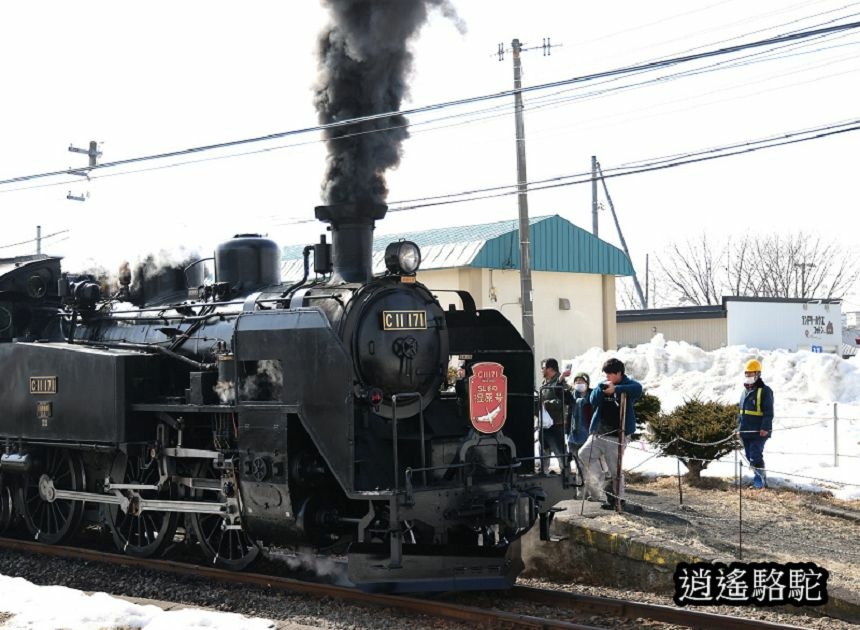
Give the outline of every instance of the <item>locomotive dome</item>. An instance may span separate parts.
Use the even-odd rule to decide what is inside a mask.
[[[217,245],[215,252],[215,282],[226,282],[234,291],[249,291],[280,283],[280,250],[275,242],[258,234],[236,234],[232,239]]]

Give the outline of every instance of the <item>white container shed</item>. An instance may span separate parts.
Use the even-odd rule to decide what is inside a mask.
[[[727,297],[723,299],[727,315],[727,345],[754,345],[761,349],[786,349],[790,351],[805,350],[817,352],[838,352],[842,342],[842,328],[841,305],[839,300],[770,299],[763,298]]]

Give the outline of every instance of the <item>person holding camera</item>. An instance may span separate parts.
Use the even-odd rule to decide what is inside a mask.
[[[589,400],[594,410],[588,438],[579,453],[579,457],[585,468],[585,496],[599,497],[602,491],[605,497],[603,509],[615,509],[616,495],[620,498],[620,505],[624,507],[624,478],[621,461],[627,440],[635,431],[636,423],[634,404],[642,395],[643,390],[641,384],[625,374],[625,365],[615,357],[605,361],[602,370],[607,378],[592,390]]]

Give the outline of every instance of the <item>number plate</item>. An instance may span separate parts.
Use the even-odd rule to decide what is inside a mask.
[[[416,330],[427,329],[427,316],[426,311],[382,311],[382,326],[383,330]]]
[[[29,390],[30,394],[34,395],[57,394],[57,376],[31,376],[29,379]]]

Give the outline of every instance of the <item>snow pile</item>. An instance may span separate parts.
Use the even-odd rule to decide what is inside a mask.
[[[788,408],[797,404],[820,403],[823,409],[834,402],[850,405],[860,405],[860,359],[845,360],[833,354],[813,353],[807,351],[761,350],[744,346],[732,346],[708,352],[684,342],[667,341],[658,333],[649,343],[609,352],[594,348],[574,359],[564,361],[573,365],[573,373],[583,371],[589,373],[593,384],[603,379],[600,369],[606,359],[616,357],[625,363],[627,373],[645,386],[649,392],[660,397],[665,411],[670,410],[687,399],[697,396],[705,400],[733,403],[739,399],[745,362],[757,357],[763,363],[763,380],[774,389],[777,408]]]
[[[763,367],[763,380],[774,390],[775,406],[774,432],[764,448],[770,486],[783,485],[811,491],[831,491],[836,498],[860,499],[860,357],[844,360],[836,355],[778,350],[769,351],[743,346],[733,346],[707,352],[683,342],[667,341],[659,333],[649,343],[610,352],[595,348],[565,363],[572,363],[572,373],[587,372],[593,385],[602,380],[601,367],[607,358],[616,357],[625,363],[626,373],[642,383],[648,393],[659,396],[664,413],[694,397],[726,403],[737,403],[741,395],[744,364],[751,358],[760,359]],[[676,474],[675,458],[654,457],[654,447],[646,442],[630,445],[625,458],[625,469],[652,474]],[[735,476],[733,453],[710,465],[703,474],[727,478]],[[834,402],[839,419],[834,436]],[[838,448],[838,467],[834,462],[834,451]]]
[[[151,630],[197,629],[218,630],[267,630],[276,626],[273,621],[257,618],[250,618],[234,613],[215,612],[193,609],[166,611],[153,605],[139,605],[101,593],[89,594],[62,586],[38,586],[22,578],[16,578],[0,575],[0,591],[3,595],[0,604],[0,612],[15,615],[1,626],[5,629],[50,630],[57,628],[73,628],[81,630],[111,628],[129,628]]]

